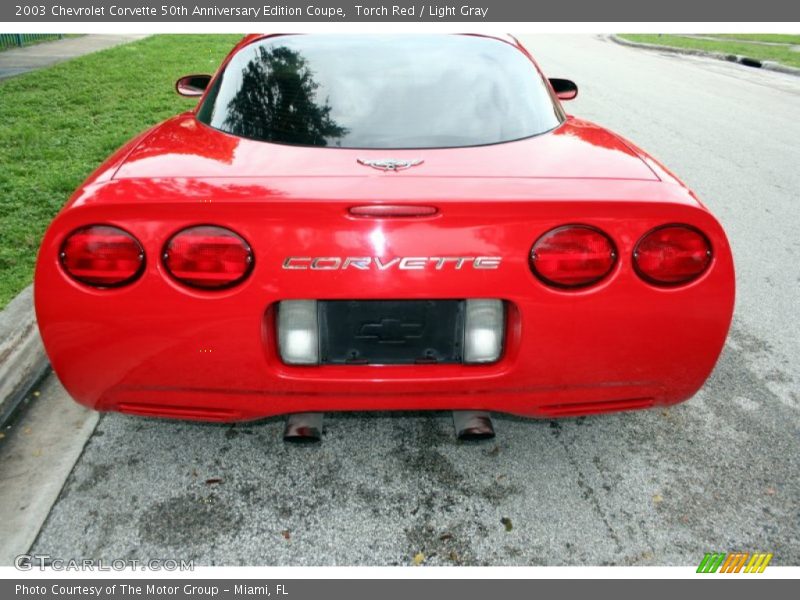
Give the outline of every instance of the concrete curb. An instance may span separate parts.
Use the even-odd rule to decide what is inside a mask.
[[[55,378],[50,378],[41,385],[41,394],[31,406],[25,409],[24,428],[17,426],[3,440],[0,464],[0,480],[7,484],[0,487],[0,538],[4,541],[0,546],[0,566],[12,566],[15,556],[27,553],[35,541],[74,466],[80,457],[99,420],[99,413],[75,403]]]
[[[0,425],[4,424],[16,410],[20,404],[49,370],[49,365],[38,330],[33,307],[33,286],[28,286],[0,312]]]
[[[689,48],[680,48],[655,44],[636,42],[624,39],[614,34],[609,34],[607,38],[618,44],[631,47],[649,50],[662,51],[678,54],[704,57],[736,63],[753,68],[759,68],[796,76],[800,76],[800,68],[796,68],[771,61],[764,61],[740,55],[722,53]]]

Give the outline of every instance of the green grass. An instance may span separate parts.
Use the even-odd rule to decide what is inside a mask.
[[[718,38],[722,38],[734,40],[755,41],[775,43],[780,43],[794,45],[800,45],[800,34],[769,34],[747,33],[737,33],[733,34],[701,34],[703,35]]]
[[[213,72],[240,35],[173,35],[151,37],[0,82],[0,241],[0,310],[31,281],[38,247],[46,227],[75,189],[107,156],[137,133],[162,120],[192,107],[193,100],[180,97],[174,91],[174,80],[188,73]]]
[[[620,37],[631,41],[683,48],[696,49],[727,54],[737,54],[760,60],[769,60],[795,67],[800,67],[800,52],[794,52],[788,46],[771,46],[749,43],[745,41],[729,40],[706,40],[668,34],[625,34]]]

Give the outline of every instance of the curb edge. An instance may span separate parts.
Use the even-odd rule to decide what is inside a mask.
[[[648,50],[669,52],[675,54],[697,56],[736,63],[752,68],[757,68],[796,76],[800,76],[800,68],[793,67],[767,60],[763,61],[742,55],[722,53],[691,48],[682,48],[627,40],[615,34],[609,34],[606,38],[620,45]]]

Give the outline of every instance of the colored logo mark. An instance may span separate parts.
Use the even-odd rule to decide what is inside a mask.
[[[741,572],[746,573],[763,573],[773,556],[773,553],[706,553],[699,565],[696,572],[699,573],[737,573]]]

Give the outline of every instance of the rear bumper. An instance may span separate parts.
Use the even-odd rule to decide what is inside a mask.
[[[707,292],[712,280],[668,296],[641,289],[635,302],[625,301],[610,289],[603,294],[545,298],[508,297],[504,353],[498,362],[490,365],[357,365],[287,366],[280,361],[276,340],[275,302],[250,307],[230,300],[199,309],[191,303],[146,302],[147,295],[141,296],[142,313],[125,318],[103,311],[96,297],[76,310],[77,297],[67,301],[73,308],[69,317],[43,319],[44,338],[56,373],[76,400],[96,410],[116,410],[134,414],[220,421],[248,420],[284,413],[311,411],[479,409],[536,417],[558,417],[641,408],[680,402],[694,395],[710,373],[722,348],[730,319],[730,302]]]
[[[308,395],[282,396],[271,394],[253,394],[231,390],[218,392],[200,391],[172,391],[167,393],[145,390],[130,395],[131,401],[126,400],[128,394],[122,394],[113,405],[94,408],[142,416],[223,422],[254,420],[270,416],[300,412],[451,410],[486,410],[536,418],[558,418],[650,408],[659,402],[653,396],[627,397],[637,392],[648,393],[648,389],[639,390],[619,388],[614,390],[603,389],[587,390],[580,394],[571,394],[546,392],[536,393],[492,389],[470,395],[427,392],[412,394],[391,393],[380,395],[372,393],[365,395],[356,394],[315,396]],[[602,400],[605,395],[611,399]]]
[[[236,288],[214,293],[189,291],[167,277],[158,258],[165,240],[177,229],[193,223],[196,206],[169,205],[158,211],[158,220],[142,217],[142,207],[129,204],[111,207],[100,204],[68,209],[57,219],[45,237],[37,267],[35,292],[39,327],[54,370],[72,397],[91,408],[157,416],[226,421],[247,420],[285,413],[311,411],[481,409],[534,417],[568,416],[678,403],[696,393],[713,369],[728,333],[734,302],[734,272],[728,243],[718,223],[703,209],[666,203],[496,203],[491,224],[485,224],[484,205],[448,205],[438,221],[391,222],[347,219],[341,202],[302,207],[307,217],[278,214],[284,204],[210,207],[202,220],[227,225],[249,240],[257,255],[251,278]],[[507,302],[505,346],[501,359],[492,365],[365,365],[287,366],[280,361],[276,345],[275,304],[288,299],[459,299],[497,297]],[[526,262],[531,243],[540,233],[566,221],[598,225],[616,241],[621,258],[611,275],[599,284],[580,292],[547,288],[530,271]],[[149,261],[142,277],[126,288],[91,290],[67,278],[56,261],[62,239],[76,226],[106,221],[126,228],[142,242]],[[689,222],[707,233],[715,249],[713,264],[697,281],[677,289],[658,289],[639,279],[628,258],[641,234],[664,222]],[[452,255],[503,256],[502,268],[483,271],[330,271],[282,270],[286,255],[319,256],[437,256]]]

